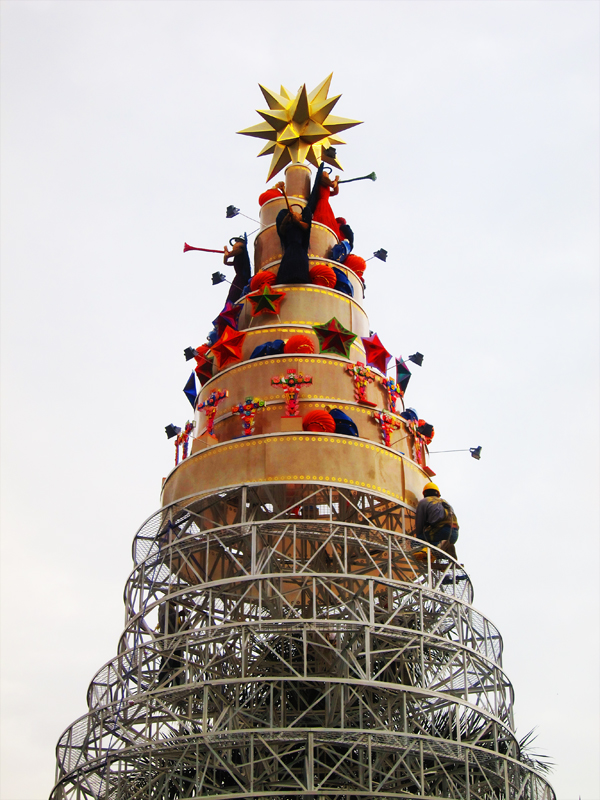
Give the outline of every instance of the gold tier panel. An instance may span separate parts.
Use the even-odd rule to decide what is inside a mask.
[[[354,403],[332,398],[317,399],[313,396],[300,399],[299,417],[286,417],[284,401],[280,396],[270,400],[263,396],[268,405],[257,411],[255,419],[255,435],[262,435],[290,431],[302,431],[302,417],[314,409],[337,408],[350,417],[356,424],[360,438],[378,444],[382,442],[379,425],[373,419],[373,409]],[[240,417],[230,412],[229,398],[219,406],[223,412],[214,422],[214,434],[219,443],[235,440],[242,435],[242,423]],[[413,460],[414,448],[413,444],[414,436],[402,422],[401,427],[394,431],[391,437],[391,448]],[[203,413],[196,427],[199,434],[198,441],[192,440],[192,452],[198,452],[208,444],[202,435],[206,426]],[[244,402],[245,395],[238,395],[237,402]]]
[[[177,466],[164,481],[162,493],[162,506],[191,496],[209,494],[238,485],[270,483],[309,483],[348,486],[359,488],[376,493],[414,508],[422,496],[423,486],[431,479],[416,464],[389,449],[372,442],[353,437],[307,433],[295,433],[247,437],[231,442],[219,444],[192,455]]]
[[[279,212],[287,207],[285,200],[282,196],[271,199],[261,207],[259,217],[261,225],[261,231],[270,226],[275,225],[277,216]],[[287,194],[290,206],[296,205],[306,207],[307,199]]]
[[[283,252],[281,242],[274,223],[260,232],[255,239],[254,262],[255,272],[260,271],[264,266],[281,260]],[[312,223],[308,256],[316,258],[328,258],[334,245],[339,241],[337,236],[327,227],[319,223]]]
[[[317,263],[325,263],[333,267],[340,269],[348,278],[354,289],[354,301],[363,307],[361,302],[364,298],[364,285],[359,277],[350,269],[343,264],[326,258],[316,257],[309,257],[309,268],[311,268]],[[264,271],[269,271],[277,275],[279,267],[279,260],[267,265],[260,270],[257,269],[255,272]],[[274,287],[285,288],[287,284],[274,284]]]
[[[286,192],[288,196],[295,196],[307,200],[310,194],[311,189],[312,175],[310,167],[304,164],[290,164],[285,171],[285,178]]]
[[[359,337],[369,337],[369,321],[363,307],[347,295],[324,287],[292,284],[276,287],[287,294],[281,303],[279,316],[269,313],[262,313],[251,317],[252,305],[248,299],[242,300],[243,308],[238,321],[239,331],[276,323],[312,325],[325,323],[333,317]]]
[[[243,402],[248,394],[268,402],[267,410],[256,412],[256,433],[279,432],[289,423],[280,419],[285,415],[283,391],[279,387],[271,385],[271,379],[285,375],[290,368],[312,379],[312,383],[302,386],[300,394],[300,417],[315,408],[323,408],[327,405],[339,408],[353,418],[357,425],[361,437],[378,442],[381,438],[379,426],[373,421],[372,412],[377,409],[388,409],[388,396],[379,377],[367,387],[367,400],[376,406],[370,407],[356,402],[353,378],[345,369],[350,365],[347,360],[333,356],[313,356],[267,357],[232,366],[206,384],[200,392],[199,402],[205,401],[213,390],[228,391],[230,395],[219,404],[215,432],[220,441],[238,437],[242,431],[239,417],[233,417],[231,421],[225,419],[232,405]],[[402,427],[393,433],[392,443],[402,441],[408,432],[403,422]],[[201,433],[205,426],[205,414],[199,411],[196,421],[196,432]],[[410,455],[412,451],[412,433],[407,440],[406,446],[400,444],[399,449]]]
[[[285,188],[290,204],[298,203],[304,207],[309,197],[311,189],[311,171],[308,166],[299,164],[292,164],[285,171]],[[278,212],[282,209],[286,207],[285,199],[281,197],[267,202],[260,208],[259,217],[262,226],[265,227],[275,223]]]
[[[318,353],[319,343],[316,335],[309,324],[305,325],[283,325],[273,324],[265,326],[253,328],[246,331],[247,335],[242,346],[242,361],[248,361],[254,349],[261,344],[278,339],[286,340],[295,334],[303,334],[308,336],[313,343]],[[366,357],[364,347],[359,337],[352,345],[350,353],[350,360],[354,362],[360,361],[364,363]],[[224,374],[218,371],[215,364],[212,381],[218,375]]]

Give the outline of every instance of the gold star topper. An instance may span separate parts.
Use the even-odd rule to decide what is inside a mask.
[[[301,163],[306,160],[317,168],[322,161],[343,169],[332,152],[327,153],[333,146],[346,143],[336,134],[362,122],[331,115],[331,111],[341,96],[327,97],[332,77],[332,73],[309,94],[304,83],[294,98],[282,85],[280,95],[259,84],[270,110],[256,110],[265,121],[237,133],[268,140],[258,156],[272,155],[267,182],[290,162]]]

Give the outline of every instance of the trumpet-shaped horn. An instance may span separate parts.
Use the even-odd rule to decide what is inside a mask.
[[[375,172],[373,172],[368,175],[351,179],[342,180],[338,181],[339,184],[343,183],[347,183],[356,181],[365,180],[370,179],[368,180],[376,181],[377,177]]]
[[[217,250],[190,246],[188,243],[184,243],[183,251],[184,253],[191,250],[206,252],[218,253],[223,254],[225,250],[221,249]]]

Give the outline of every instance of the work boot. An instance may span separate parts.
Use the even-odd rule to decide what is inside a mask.
[[[454,544],[447,540],[445,540],[438,544],[438,547],[453,558],[453,559],[457,560],[457,555]]]

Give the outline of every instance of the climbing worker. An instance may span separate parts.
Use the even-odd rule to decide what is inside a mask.
[[[423,498],[417,506],[416,517],[415,536],[429,544],[437,546],[453,558],[457,559],[455,544],[458,538],[459,525],[453,509],[449,503],[441,498],[439,489],[436,484],[429,482],[423,487]]]

